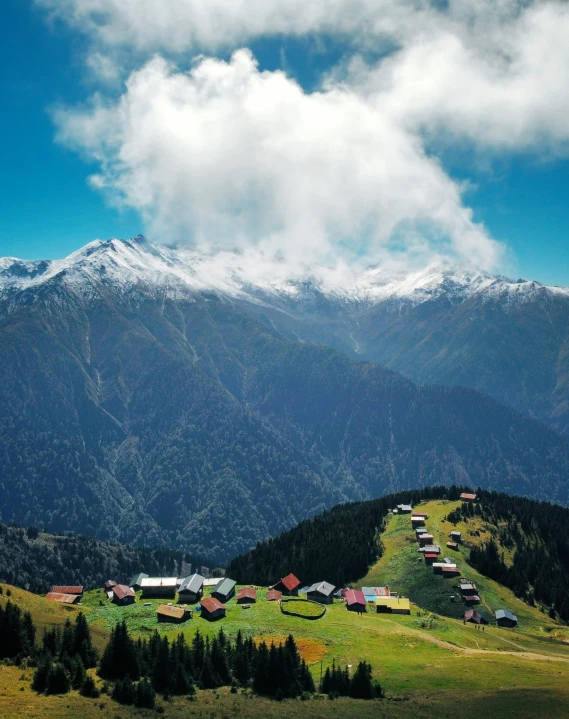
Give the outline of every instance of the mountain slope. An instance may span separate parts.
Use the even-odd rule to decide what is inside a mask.
[[[338,502],[369,497],[403,488],[440,483],[466,483],[568,502],[569,440],[471,390],[418,386],[375,364],[352,361],[335,350],[287,338],[255,291],[227,282],[228,291],[204,289],[205,280],[182,271],[174,251],[149,247],[141,241],[94,243],[65,261],[50,263],[2,262],[0,289],[0,520],[70,530],[138,544],[162,544],[224,559]]]

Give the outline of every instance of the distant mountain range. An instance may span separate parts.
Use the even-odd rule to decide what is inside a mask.
[[[478,485],[565,503],[569,500],[569,438],[554,430],[567,431],[568,290],[438,267],[411,276],[387,279],[378,270],[334,280],[255,278],[235,254],[214,258],[191,251],[153,246],[141,237],[126,241],[93,242],[64,260],[45,262],[0,259],[0,519],[140,543],[162,544],[226,559],[335,503],[433,483]],[[429,385],[421,387],[384,367],[362,360],[375,360]],[[481,390],[524,415],[468,387]]]

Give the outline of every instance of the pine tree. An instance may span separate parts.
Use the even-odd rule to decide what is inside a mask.
[[[63,664],[59,662],[57,662],[51,666],[47,674],[46,681],[46,694],[64,694],[69,692],[70,688],[70,681],[69,676]]]
[[[97,662],[97,654],[92,642],[89,626],[84,615],[81,611],[76,618],[75,623],[72,650],[72,654],[80,656],[85,668],[91,668],[96,666]]]
[[[155,698],[156,696],[153,688],[150,682],[144,677],[138,684],[136,690],[136,698],[135,703],[137,707],[152,709],[155,707]]]
[[[113,628],[109,641],[104,651],[99,667],[99,675],[105,679],[121,679],[127,676],[132,680],[137,680],[140,676],[140,664],[136,646],[128,634],[126,624],[124,621]]]

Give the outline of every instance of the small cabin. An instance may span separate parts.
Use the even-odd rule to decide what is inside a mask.
[[[83,586],[73,585],[61,585],[59,586],[53,586],[50,593],[73,595],[78,597],[82,597],[84,588]]]
[[[224,618],[226,615],[226,607],[217,599],[213,597],[207,597],[201,601],[201,617],[210,621],[215,621]]]
[[[465,613],[463,617],[463,621],[480,625],[483,624],[488,625],[488,620],[482,615],[477,611],[473,609],[468,609]]]
[[[459,531],[451,531],[450,534],[451,541],[458,543],[460,543],[462,539],[462,533]]]
[[[307,588],[306,593],[307,599],[324,604],[332,604],[333,602],[335,586],[327,582],[323,581],[314,584]]]
[[[184,605],[176,605],[176,606],[168,604],[159,606],[156,611],[158,622],[179,623],[186,621],[192,617],[192,611]]]
[[[294,574],[290,573],[290,574],[282,578],[268,589],[275,590],[286,596],[297,596],[301,585],[300,581]]]
[[[257,594],[256,590],[252,587],[242,587],[237,594],[237,603],[242,604],[256,603],[257,599]]]
[[[44,596],[46,599],[64,604],[74,604],[80,601],[80,596],[75,594],[68,594],[57,592],[50,592]]]
[[[439,556],[435,553],[431,552],[425,552],[424,556],[425,562],[428,565],[433,565],[438,557]]]
[[[472,502],[476,501],[477,497],[477,495],[472,493],[461,493],[460,498],[461,501],[466,502]]]
[[[366,598],[362,590],[347,589],[344,593],[344,597],[346,602],[346,607],[348,611],[353,611],[359,613],[366,612]]]
[[[516,627],[518,623],[517,616],[508,610],[506,609],[500,609],[495,612],[495,616],[497,625],[501,627],[505,627],[512,628]]]
[[[267,592],[266,596],[266,600],[269,601],[280,601],[282,598],[282,592],[279,591],[274,589],[272,589]]]
[[[398,512],[401,514],[411,514],[412,512],[412,505],[401,504],[397,506]]]
[[[183,579],[178,588],[179,602],[194,603],[198,602],[203,597],[203,588],[205,579],[201,574],[194,573],[194,574]]]
[[[226,602],[232,598],[235,594],[236,581],[228,578],[222,578],[211,592],[211,597],[216,598],[220,603]]]
[[[122,606],[133,604],[135,601],[135,593],[132,588],[131,588],[126,585],[117,585],[112,588],[112,602],[117,605]]]
[[[146,577],[141,579],[140,583],[143,598],[150,598],[154,597],[159,598],[174,598],[180,581],[175,577]]]

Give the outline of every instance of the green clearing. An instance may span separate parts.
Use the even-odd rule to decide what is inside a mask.
[[[517,614],[521,625],[516,631],[489,626],[483,632],[461,622],[463,603],[449,600],[457,580],[446,580],[425,566],[420,558],[408,515],[391,517],[382,538],[386,552],[358,585],[387,585],[417,603],[410,616],[379,614],[371,608],[362,616],[347,611],[341,601],[328,606],[325,616],[316,621],[283,615],[277,602],[266,602],[266,589],[257,587],[258,601],[245,610],[232,599],[227,604],[227,617],[211,624],[197,613],[183,625],[157,624],[155,609],[165,600],[138,600],[134,605],[122,608],[111,604],[102,590],[85,593],[82,607],[99,642],[117,622],[124,620],[134,636],[146,636],[155,629],[172,638],[182,631],[189,641],[198,629],[209,637],[221,629],[234,638],[239,630],[258,639],[278,641],[292,632],[316,679],[333,662],[355,666],[362,659],[369,661],[387,694],[387,700],[370,704],[345,699],[332,702],[323,698],[279,703],[228,691],[200,692],[197,700],[178,699],[164,704],[166,717],[330,717],[345,713],[360,717],[389,717],[435,719],[483,711],[487,717],[569,717],[569,648],[567,628],[552,621],[548,616],[516,599],[510,591],[474,572],[466,563],[467,547],[443,552],[443,556],[452,556],[463,573],[477,584],[482,600],[482,610],[490,619],[495,609],[505,605]],[[106,696],[95,702],[72,694],[65,697],[36,697],[11,666],[0,668],[0,711],[4,716],[39,717],[108,716],[124,717],[154,715],[113,704]],[[429,516],[427,526],[443,549],[452,526],[443,519],[457,504],[438,501],[423,505]],[[78,609],[46,606],[46,600],[21,592],[21,603],[28,603],[34,617],[40,610],[47,626],[46,611],[53,611],[59,623]],[[469,521],[468,527],[458,526],[467,543],[484,539],[484,532]],[[302,599],[292,604],[309,605]]]

